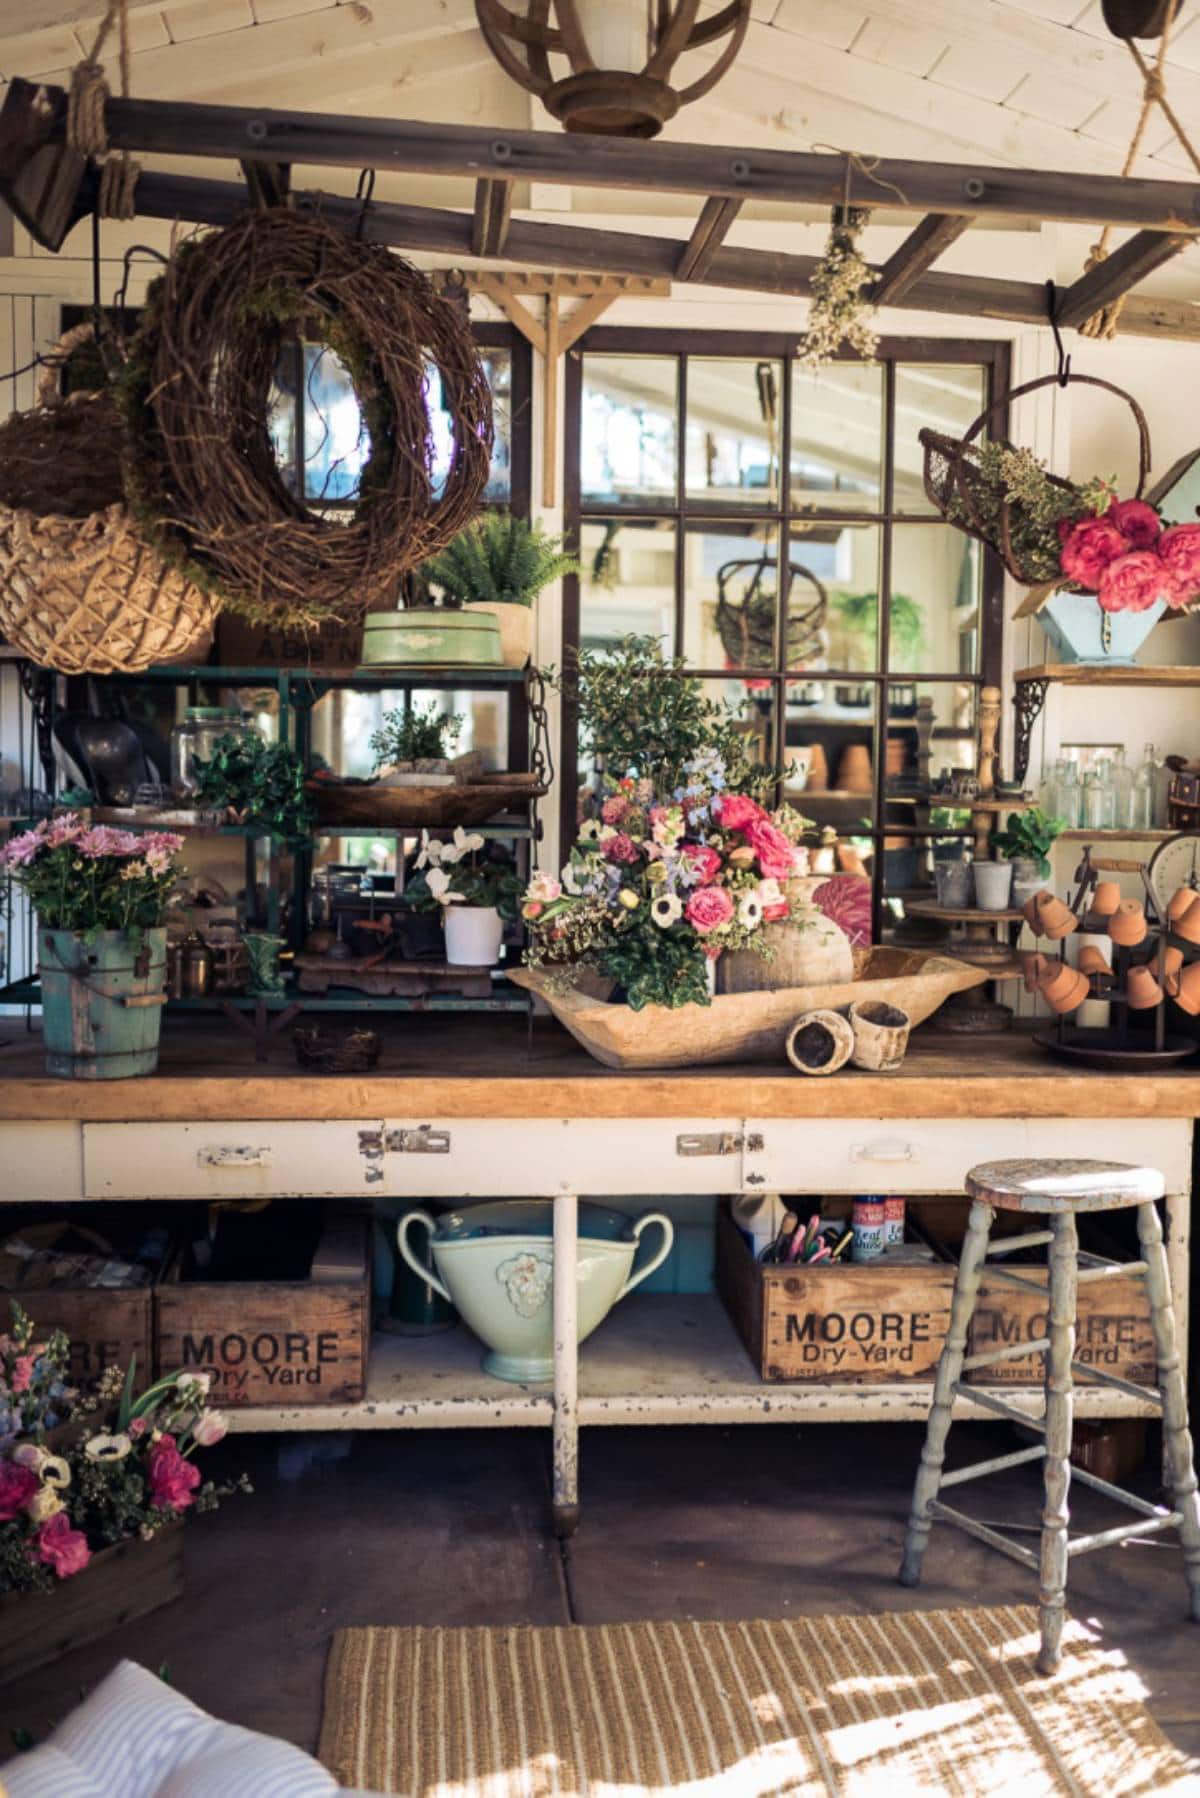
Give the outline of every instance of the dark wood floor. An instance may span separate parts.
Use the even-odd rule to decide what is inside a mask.
[[[903,1591],[894,1579],[920,1432],[907,1426],[592,1431],[584,1437],[582,1527],[565,1549],[546,1530],[547,1440],[541,1431],[238,1439],[218,1452],[252,1472],[257,1493],[188,1526],[186,1598],[0,1692],[0,1761],[16,1728],[41,1737],[121,1655],[168,1670],[172,1684],[226,1719],[315,1745],[326,1647],[334,1629],[352,1624],[588,1623],[645,1618],[744,1618],[1032,1601],[1031,1582],[1019,1567],[944,1526],[935,1531],[920,1591]],[[1073,1570],[1072,1606],[1140,1671],[1160,1723],[1180,1749],[1200,1756],[1200,1626],[1187,1624],[1181,1553],[1172,1537],[1084,1557]],[[979,1517],[1037,1524],[1038,1477],[1025,1467],[969,1492],[965,1502]],[[975,1426],[952,1437],[960,1462],[1013,1447],[1011,1436]],[[1111,1506],[1076,1487],[1076,1522],[1114,1521]]]

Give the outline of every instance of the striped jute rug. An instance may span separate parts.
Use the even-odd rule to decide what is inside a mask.
[[[664,1792],[687,1798],[778,1798],[781,1794],[1035,1798],[1039,1795],[1200,1794],[1200,1765],[1175,1752],[1144,1706],[1145,1689],[1120,1656],[1101,1648],[1083,1624],[1068,1624],[1063,1665],[1050,1680],[1036,1675],[1037,1620],[1031,1607],[735,1623],[643,1623],[597,1628],[346,1629],[335,1636],[327,1672],[320,1757],[343,1784],[413,1798],[532,1798],[553,1794],[616,1798]]]

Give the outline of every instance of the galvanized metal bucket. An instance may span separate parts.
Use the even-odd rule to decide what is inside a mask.
[[[157,1063],[162,1006],[165,1002],[166,932],[162,927],[139,932],[105,931],[88,938],[72,931],[39,928],[38,937],[44,1037],[48,1072],[56,1077],[90,1079],[125,1078],[153,1073]]]

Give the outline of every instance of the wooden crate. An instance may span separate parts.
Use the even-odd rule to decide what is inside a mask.
[[[86,1643],[100,1639],[126,1623],[149,1613],[181,1596],[184,1588],[183,1557],[184,1526],[180,1523],[163,1528],[148,1542],[135,1536],[96,1553],[82,1573],[57,1583],[50,1593],[12,1593],[0,1598],[0,1685],[4,1685]]]
[[[365,1395],[371,1319],[371,1221],[366,1213],[329,1207],[308,1280],[216,1282],[170,1279],[159,1285],[155,1297],[157,1374],[193,1369],[212,1373],[212,1402],[223,1407],[267,1405],[293,1406],[359,1402]]]
[[[95,1384],[109,1366],[117,1366],[125,1370],[135,1361],[135,1391],[144,1390],[150,1380],[154,1354],[153,1291],[149,1285],[135,1288],[89,1288],[59,1287],[0,1294],[0,1307],[6,1311],[8,1299],[15,1297],[36,1325],[39,1339],[60,1328],[71,1340],[71,1380],[85,1389]]]
[[[764,1266],[756,1262],[724,1203],[719,1211],[716,1265],[717,1288],[762,1379],[779,1382],[817,1381],[872,1384],[931,1379],[948,1327],[955,1268],[947,1264],[859,1265],[806,1268]]]
[[[1148,1300],[1143,1282],[1134,1274],[1081,1283],[1078,1288],[1075,1360],[1137,1384],[1156,1385],[1157,1373]],[[1024,1341],[1034,1341],[1047,1335],[1046,1302],[1035,1294],[994,1282],[990,1284],[985,1275],[972,1324],[969,1352],[979,1355]],[[991,1386],[1041,1386],[1044,1374],[1042,1353],[1035,1354],[966,1373],[967,1382]],[[1046,1269],[1015,1265],[1012,1271],[1045,1287]]]

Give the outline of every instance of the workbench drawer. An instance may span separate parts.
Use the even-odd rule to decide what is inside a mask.
[[[1187,1120],[1159,1119],[982,1119],[863,1120],[747,1120],[744,1174],[747,1189],[788,1192],[961,1192],[967,1171],[981,1162],[1019,1158],[1090,1157],[1142,1163],[1161,1169],[1169,1192],[1186,1192],[1190,1189],[1191,1125]]]
[[[664,1120],[513,1119],[388,1122],[385,1131],[380,1194],[465,1200],[482,1197],[579,1195],[720,1194],[740,1190],[742,1175],[742,1132],[739,1120],[669,1118]]]
[[[371,1195],[379,1162],[363,1149],[360,1136],[377,1137],[381,1125],[340,1120],[251,1122],[234,1120],[209,1122],[111,1123],[84,1124],[83,1171],[87,1198],[182,1199],[250,1198],[283,1195],[322,1197]]]
[[[78,1123],[63,1121],[0,1122],[0,1195],[5,1203],[42,1202],[78,1202],[83,1195],[81,1148],[81,1127]]]

